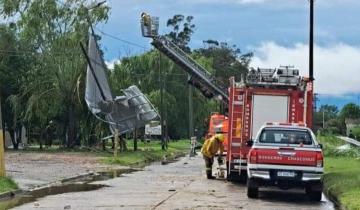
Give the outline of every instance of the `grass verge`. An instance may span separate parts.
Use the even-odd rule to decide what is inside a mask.
[[[158,141],[152,142],[148,144],[141,142],[138,143],[138,150],[136,151],[131,150],[124,152],[119,153],[117,159],[110,155],[104,158],[104,163],[111,164],[128,165],[132,165],[145,163],[158,160],[163,160],[165,159],[170,160],[175,158],[180,155],[182,155],[189,152],[190,145],[189,140],[180,140],[178,141],[170,142],[166,151],[161,149],[161,143]]]
[[[342,208],[347,209],[360,209],[360,163],[359,148],[352,147],[344,151],[338,150],[335,148],[345,143],[343,141],[332,136],[326,136],[324,137],[319,137],[320,142],[325,146],[323,148],[325,156],[325,174],[323,178],[324,184],[324,193],[328,195],[332,198],[335,198]]]
[[[0,177],[0,193],[3,193],[9,191],[18,189],[18,187],[16,183],[12,180],[10,178],[4,177]]]

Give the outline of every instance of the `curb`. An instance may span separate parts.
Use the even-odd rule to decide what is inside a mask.
[[[78,179],[85,178],[89,176],[92,176],[96,175],[96,172],[88,172],[90,173],[85,173],[81,174],[66,178],[60,180],[57,182],[64,183],[74,181],[76,181]]]
[[[21,189],[17,189],[19,190],[8,191],[3,193],[0,193],[0,200],[11,198],[19,194],[21,194],[25,192]]]
[[[337,209],[344,209],[337,197],[335,196],[329,188],[330,187],[326,187],[325,183],[324,186],[323,192],[328,199],[334,204],[334,208]]]
[[[45,184],[41,186],[39,186],[29,189],[25,190],[21,189],[11,191],[3,192],[5,193],[0,193],[0,201],[3,200],[10,199],[18,195],[22,194],[29,193],[36,190],[40,190],[44,188],[50,187],[60,183],[61,184],[65,184],[63,183],[74,181],[77,179],[85,178],[87,176],[92,176],[97,174],[94,172],[89,172],[91,173],[86,173],[78,175],[72,177],[66,178],[56,181]]]

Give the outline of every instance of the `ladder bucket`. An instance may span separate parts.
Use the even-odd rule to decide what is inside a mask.
[[[158,36],[159,24],[159,17],[152,17],[146,14],[141,16],[141,24],[142,36],[147,37],[154,37]]]

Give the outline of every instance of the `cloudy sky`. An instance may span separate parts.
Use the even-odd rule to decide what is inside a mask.
[[[102,44],[106,59],[110,63],[123,56],[139,53],[151,48],[150,40],[141,37],[139,19],[141,12],[146,11],[152,15],[160,17],[160,34],[168,31],[165,25],[166,20],[175,14],[193,15],[196,28],[190,44],[192,48],[201,47],[203,40],[212,39],[223,41],[238,45],[245,52],[254,52],[254,57],[251,66],[258,67],[277,67],[281,65],[294,65],[301,70],[305,76],[308,71],[308,12],[309,5],[308,0],[171,0],[106,0],[112,9],[109,21],[105,24],[98,25],[96,29],[117,37],[117,40],[107,36],[103,36]],[[315,91],[320,94],[320,104],[329,103],[341,106],[349,102],[358,102],[360,94],[360,0],[315,0],[315,7],[316,41],[315,54]]]

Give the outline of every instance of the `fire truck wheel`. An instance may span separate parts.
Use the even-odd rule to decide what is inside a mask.
[[[258,196],[258,185],[256,180],[251,178],[247,180],[247,196],[250,198],[257,198]]]
[[[240,182],[245,184],[247,181],[247,171],[246,170],[242,170],[241,173],[240,178]]]
[[[226,162],[227,174],[227,179],[228,181],[244,183],[245,184],[247,180],[247,172],[246,170],[242,170],[240,176],[239,173],[234,172],[230,173],[232,172],[229,173],[228,162]]]

